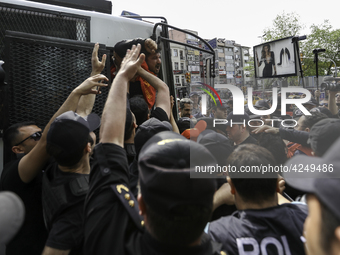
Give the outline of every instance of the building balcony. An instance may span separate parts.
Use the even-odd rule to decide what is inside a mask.
[[[182,74],[186,71],[182,70],[173,70],[173,73],[176,74]]]

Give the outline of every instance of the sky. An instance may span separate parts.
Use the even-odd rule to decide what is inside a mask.
[[[166,18],[169,24],[182,29],[188,29],[197,31],[199,36],[205,39],[224,38],[227,40],[234,40],[235,42],[244,46],[252,47],[261,43],[261,37],[265,28],[272,27],[273,21],[278,14],[294,12],[300,16],[300,23],[306,26],[299,36],[308,35],[309,31],[309,27],[313,24],[317,25],[322,24],[325,19],[329,20],[334,29],[340,28],[340,4],[338,0],[318,1],[295,0],[275,1],[262,0],[256,1],[252,0],[234,1],[221,0],[199,1],[171,0],[172,1],[138,0],[111,0],[113,7],[113,15],[120,15],[123,10],[129,11],[144,16],[162,16]],[[321,5],[325,2],[326,6]]]

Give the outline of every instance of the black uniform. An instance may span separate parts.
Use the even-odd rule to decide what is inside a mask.
[[[83,231],[82,227],[83,221],[83,210],[85,197],[88,190],[88,174],[83,174],[67,172],[63,172],[58,168],[58,164],[54,162],[47,167],[43,180],[43,200],[42,198],[45,222],[45,223],[49,232],[48,238],[46,242],[46,246],[56,249],[63,250],[71,250],[70,254],[82,254],[83,238]]]
[[[85,222],[84,226],[85,242],[84,250],[85,254],[99,254],[103,255],[108,254],[117,254],[121,255],[128,254],[142,254],[146,255],[157,254],[226,254],[219,252],[221,245],[211,241],[209,237],[204,234],[200,245],[191,247],[177,247],[165,245],[159,242],[146,231],[143,226],[144,222],[138,212],[138,205],[136,200],[128,188],[128,168],[126,154],[124,149],[114,144],[100,144],[95,147],[94,154],[94,164],[90,176],[90,189],[85,204]]]
[[[19,176],[18,167],[20,159],[9,162],[4,168],[1,177],[0,190],[7,190],[16,193],[23,201],[25,208],[25,217],[23,225],[20,230],[10,242],[6,245],[6,254],[9,255],[23,254],[32,255],[41,254],[45,245],[48,234],[44,224],[42,205],[42,198],[41,194],[42,190],[42,178],[43,174],[41,171],[30,183],[24,183]]]
[[[303,233],[303,226],[307,213],[307,206],[304,204],[284,204],[279,206],[264,209],[254,210],[250,210],[237,211],[231,216],[224,217],[216,221],[210,223],[208,232],[212,239],[223,244],[223,248],[230,254],[245,254],[252,251],[256,254],[266,254],[274,255],[281,254],[304,255],[304,246],[300,238]]]

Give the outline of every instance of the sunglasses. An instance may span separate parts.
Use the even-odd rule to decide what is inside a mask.
[[[35,133],[26,138],[20,142],[14,145],[17,146],[21,144],[27,140],[29,139],[33,139],[35,141],[39,141],[42,135],[42,133],[43,132],[39,131]]]

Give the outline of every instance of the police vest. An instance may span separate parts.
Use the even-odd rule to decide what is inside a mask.
[[[55,169],[48,169],[52,171],[46,171],[43,176],[42,189],[42,196],[43,210],[45,225],[48,231],[50,230],[54,221],[63,211],[71,206],[80,203],[84,203],[86,194],[87,194],[89,187],[89,176],[82,175],[66,183],[59,185],[53,185],[51,181],[51,172]],[[56,164],[50,168],[58,167]]]

